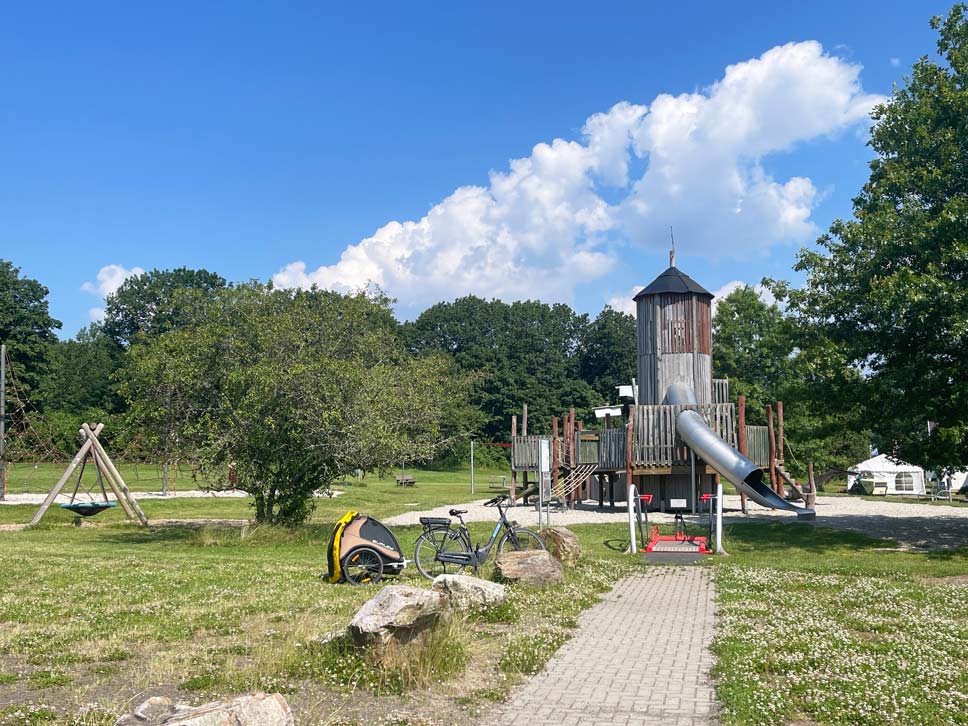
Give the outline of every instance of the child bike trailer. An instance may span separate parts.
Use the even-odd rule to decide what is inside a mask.
[[[328,563],[328,578],[331,583],[345,581],[353,585],[377,583],[385,575],[398,575],[406,565],[399,543],[389,528],[378,520],[365,514],[349,511],[337,523],[333,530],[329,543],[327,555]]]

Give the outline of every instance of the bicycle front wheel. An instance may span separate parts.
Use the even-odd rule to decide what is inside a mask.
[[[497,545],[498,553],[502,553],[506,550],[510,551],[531,550],[542,550],[546,549],[544,544],[538,534],[530,530],[519,528],[514,528],[502,536]]]
[[[433,579],[440,574],[460,574],[465,566],[444,562],[440,562],[437,558],[438,553],[468,552],[466,545],[462,539],[456,536],[455,530],[449,529],[435,529],[426,531],[419,536],[416,542],[414,561],[419,572],[428,579]]]

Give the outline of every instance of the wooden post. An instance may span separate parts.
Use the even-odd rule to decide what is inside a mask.
[[[806,503],[809,508],[815,507],[817,493],[813,461],[808,462],[808,480],[809,492],[806,498]]]
[[[135,515],[130,505],[127,500],[123,495],[107,469],[105,464],[101,461],[99,455],[95,449],[91,453],[96,468],[107,482],[115,497],[129,519],[134,519]]]
[[[559,419],[555,415],[552,420],[552,453],[551,471],[552,479],[552,491],[557,492],[558,488],[559,466]]]
[[[523,404],[522,415],[522,436],[528,436],[528,408],[527,404]]]
[[[777,438],[777,458],[781,465],[785,462],[784,418],[783,405],[783,401],[777,401],[777,427],[778,431]]]
[[[574,467],[576,463],[575,438],[575,423],[576,419],[575,408],[573,407],[569,409],[570,430],[569,442],[570,448],[570,462],[572,467]]]
[[[587,484],[588,477],[584,481],[579,483],[573,489],[571,500],[571,508],[574,509],[576,503],[583,501],[583,491]],[[583,422],[578,420],[576,435],[576,453],[575,457],[576,463],[580,463],[581,443],[581,436],[583,429]]]
[[[782,493],[779,488],[778,479],[776,471],[776,437],[774,425],[774,415],[772,405],[767,405],[766,410],[769,444],[769,472],[771,488],[782,497]]]
[[[77,467],[85,460],[88,452],[93,446],[92,439],[89,435],[77,453],[68,466],[58,481],[50,491],[31,521],[29,526],[36,525],[45,514]],[[99,424],[95,430],[99,432],[103,428],[103,424]]]
[[[517,435],[517,416],[512,414],[511,421],[512,453],[511,489],[511,499],[513,503],[516,499],[517,471],[514,467],[513,454],[514,439]]]
[[[609,489],[609,493],[610,507],[614,508],[615,506],[614,490],[615,482],[615,472],[609,472],[607,478]]]
[[[744,395],[740,395],[737,402],[738,414],[737,441],[740,455],[748,456],[746,421],[746,400]],[[745,493],[741,493],[741,507],[743,514],[747,513],[747,498]]]
[[[140,521],[143,525],[147,526],[148,522],[147,518],[134,498],[130,493],[124,481],[119,472],[99,441],[86,422],[82,427],[84,433],[87,434],[93,445],[94,449],[98,454],[105,465],[107,470],[115,480],[116,484],[123,495],[127,498],[129,503]]]
[[[634,403],[629,406],[629,419],[626,428],[626,459],[625,463],[626,479],[627,486],[632,486],[633,482],[632,466],[633,460],[634,427],[635,413],[636,407]],[[611,505],[614,506],[614,487],[611,492]]]

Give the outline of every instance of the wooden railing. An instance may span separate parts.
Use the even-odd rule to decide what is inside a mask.
[[[728,379],[718,379],[714,378],[712,381],[712,385],[713,403],[727,403],[730,401],[729,394],[729,383]]]
[[[625,427],[611,429],[592,429],[576,432],[575,441],[576,465],[597,464],[597,469],[610,470],[618,470],[625,469],[627,438]],[[512,440],[512,469],[518,471],[539,471],[539,441],[551,439],[547,436],[514,436]],[[559,438],[559,462],[562,466],[569,465],[565,452],[564,440]]]
[[[665,467],[688,464],[689,460],[689,449],[676,433],[675,424],[676,416],[684,409],[695,409],[710,428],[731,446],[736,447],[736,427],[735,406],[731,403],[718,403],[687,406],[657,405],[641,405],[634,408],[634,417],[632,464],[641,467]]]
[[[768,426],[746,425],[747,447],[747,457],[754,463],[762,467],[769,467],[769,431]]]

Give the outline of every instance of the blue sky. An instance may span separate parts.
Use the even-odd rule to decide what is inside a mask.
[[[680,266],[713,291],[734,280],[756,283],[765,275],[791,278],[795,251],[850,208],[850,200],[867,177],[866,112],[921,56],[935,51],[929,16],[947,11],[949,3],[838,3],[595,3],[385,4],[348,9],[317,3],[168,3],[153,10],[129,3],[9,4],[0,31],[0,254],[49,287],[51,310],[71,336],[103,305],[102,295],[134,268],[205,267],[233,280],[257,279],[349,289],[374,280],[399,300],[399,313],[408,318],[434,301],[466,293],[562,300],[594,315],[608,299],[618,304],[665,267],[668,225],[677,229]]]

